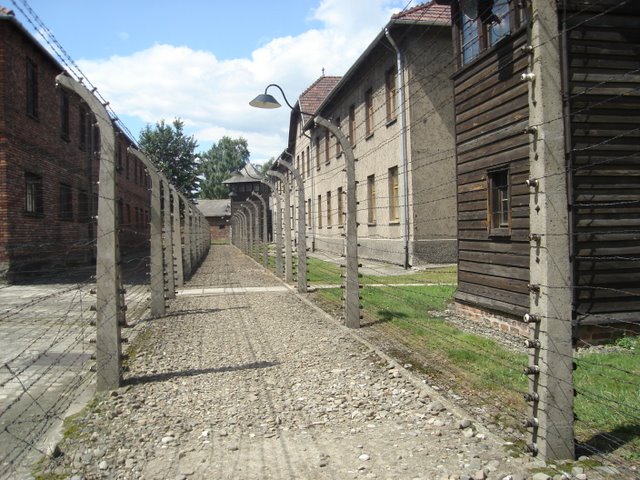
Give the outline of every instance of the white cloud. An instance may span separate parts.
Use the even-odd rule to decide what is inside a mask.
[[[262,161],[279,154],[286,147],[289,109],[263,111],[250,107],[247,103],[270,83],[278,83],[286,92],[291,103],[295,102],[298,95],[320,76],[323,67],[327,75],[341,75],[348,69],[389,19],[394,5],[397,12],[398,0],[322,0],[312,16],[324,26],[297,35],[272,39],[253,51],[250,57],[220,61],[212,52],[195,50],[184,46],[158,44],[128,56],[114,56],[108,59],[79,61],[80,67],[118,114],[139,118],[141,122],[153,124],[163,118],[169,121],[178,116],[184,121],[187,132],[194,135],[201,145],[216,141],[223,135],[246,137],[254,161]]]

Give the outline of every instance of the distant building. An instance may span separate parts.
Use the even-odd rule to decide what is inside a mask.
[[[231,202],[229,199],[223,200],[210,200],[205,199],[201,200],[198,200],[196,206],[205,217],[209,223],[212,241],[229,241],[229,222],[231,214]]]
[[[95,219],[98,195],[99,133],[88,107],[78,96],[56,87],[55,78],[65,70],[55,59],[16,19],[10,10],[0,7],[0,154],[0,281],[10,281],[18,276],[55,274],[55,267],[63,270],[71,266],[91,264],[95,257]],[[118,215],[120,222],[120,242],[122,249],[147,248],[149,215],[149,180],[141,163],[134,157],[127,154],[127,148],[132,142],[121,132],[117,132],[116,157],[118,165]]]
[[[639,2],[594,2],[587,0],[563,0],[555,3],[558,29],[549,34],[560,40],[554,78],[546,78],[563,97],[563,121],[554,127],[553,137],[563,140],[568,212],[567,223],[558,220],[558,232],[567,232],[574,331],[581,339],[593,334],[594,342],[616,331],[638,330],[640,315],[640,229],[640,145],[638,107],[640,100]],[[531,2],[436,0],[451,5],[454,43],[454,89],[457,172],[458,244],[459,270],[456,306],[468,316],[500,321],[525,335],[529,329],[520,320],[531,308],[531,263],[545,250],[543,237],[538,245],[531,228],[533,187],[530,172],[537,159],[531,146],[536,140],[536,120],[531,118],[532,88],[526,74],[532,70],[531,52],[538,46],[531,39]],[[617,329],[599,329],[601,325],[617,324]]]
[[[243,210],[250,209],[251,215],[255,215],[255,208],[248,202],[251,200],[258,205],[259,214],[259,238],[262,238],[263,226],[263,208],[259,199],[255,198],[254,193],[265,201],[268,207],[271,191],[267,184],[263,183],[264,177],[253,165],[248,164],[239,171],[234,172],[228,179],[223,182],[229,188],[230,208],[231,215],[235,214],[238,210]],[[269,210],[267,218],[267,233],[269,238],[271,238],[271,214]]]
[[[337,254],[343,252],[346,183],[343,151],[336,138],[325,129],[314,125],[313,114],[320,115],[340,127],[350,141],[356,160],[359,256],[404,265],[456,262],[456,244],[454,126],[451,74],[452,47],[449,8],[428,3],[393,16],[343,77],[321,77],[300,95],[291,115],[288,145],[294,164],[305,180],[307,235],[311,249]],[[297,206],[297,195],[292,193],[292,204]]]

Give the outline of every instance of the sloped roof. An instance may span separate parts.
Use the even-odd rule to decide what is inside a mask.
[[[298,102],[301,112],[313,114],[332,90],[342,77],[338,76],[324,76],[324,75],[319,78],[300,95]]]
[[[391,20],[395,23],[405,23],[403,22],[437,25],[443,25],[447,26],[451,24],[450,13],[450,7],[447,5],[441,5],[434,2],[430,2],[428,3],[424,3],[405,11],[392,15]]]
[[[211,200],[198,200],[197,205],[198,208],[205,217],[219,217],[230,216],[231,212],[231,203],[229,199],[219,200],[215,199]]]
[[[341,89],[353,76],[357,70],[365,61],[374,49],[383,39],[386,31],[395,25],[406,26],[415,25],[445,27],[451,27],[450,7],[446,5],[440,5],[432,1],[428,3],[421,4],[411,9],[393,15],[389,21],[367,48],[328,94],[327,94],[322,102],[313,113],[320,113],[325,106],[339,93]],[[307,118],[303,123],[303,128],[307,129],[312,118]]]
[[[223,184],[246,183],[257,182],[261,182],[264,177],[252,164],[248,163],[239,171],[234,172],[231,176],[223,182]]]

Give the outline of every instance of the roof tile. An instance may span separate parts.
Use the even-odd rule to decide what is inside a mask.
[[[440,5],[432,1],[432,2],[421,4],[408,10],[397,13],[392,16],[392,20],[403,22],[436,24],[447,25],[451,25],[450,8],[448,5]]]

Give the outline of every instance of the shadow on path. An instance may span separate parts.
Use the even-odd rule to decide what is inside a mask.
[[[124,382],[125,385],[136,385],[166,381],[175,378],[189,377],[214,373],[221,373],[256,369],[269,368],[280,364],[275,362],[261,361],[259,362],[254,362],[242,365],[202,369],[194,369],[176,372],[169,372],[138,376],[126,379]]]
[[[181,310],[174,312],[170,312],[160,316],[147,318],[145,321],[149,322],[153,321],[184,316],[190,315],[207,314],[211,314],[216,313],[227,310],[233,310],[248,309],[251,307],[229,307],[231,308],[219,309],[221,308],[189,309]]]

